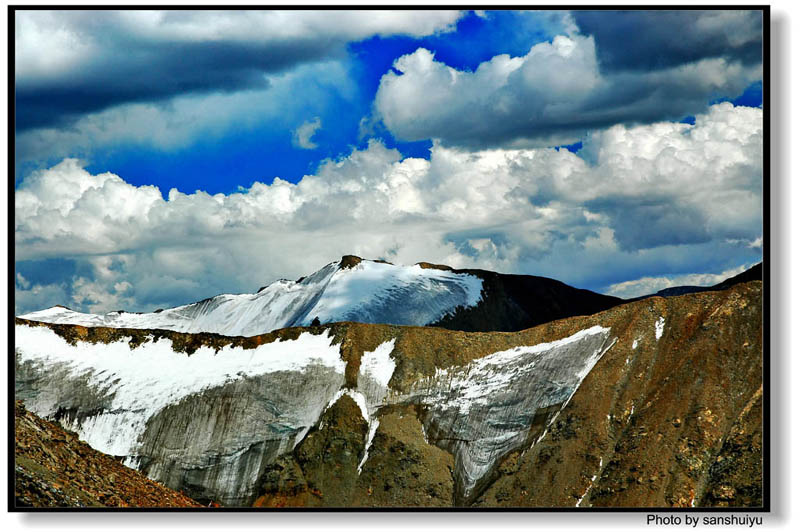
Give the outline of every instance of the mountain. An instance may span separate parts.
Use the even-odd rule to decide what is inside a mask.
[[[227,506],[382,507],[437,506],[578,507],[762,506],[762,283],[754,280],[722,290],[624,303],[595,314],[553,321],[518,332],[465,332],[436,328],[348,322],[282,329],[251,337],[42,323],[23,319],[15,320],[15,393],[31,411],[73,430],[93,447],[202,503],[218,501]]]
[[[140,473],[124,466],[115,459],[93,449],[79,440],[76,434],[65,430],[56,424],[42,419],[24,408],[18,400],[15,405],[15,490],[15,506],[23,507],[201,507],[198,503],[189,498],[145,477]]]
[[[655,295],[663,297],[668,297],[706,291],[710,291],[723,290],[740,283],[763,279],[763,263],[759,263],[739,274],[710,287],[694,286],[679,286],[663,289],[654,294],[648,296],[644,296],[636,299],[641,299]]]
[[[756,280],[763,281],[763,263],[758,263],[745,271],[720,283],[711,287],[713,290],[723,290],[740,283],[754,281]]]
[[[509,331],[520,330],[560,318],[597,312],[621,303],[620,299],[574,288],[555,280],[539,277],[501,274],[480,270],[454,270],[446,266],[422,263],[412,266],[399,266],[380,261],[371,261],[348,255],[297,281],[281,280],[264,287],[255,294],[219,295],[196,303],[150,313],[112,312],[104,315],[84,314],[59,306],[20,316],[33,321],[125,328],[163,329],[190,333],[207,332],[233,336],[251,336],[286,327],[311,325],[315,319],[322,323],[349,321],[406,325],[433,325],[456,330],[479,331]]]

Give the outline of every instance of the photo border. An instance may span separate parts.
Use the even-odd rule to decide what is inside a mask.
[[[110,10],[230,10],[406,10],[450,10],[467,9],[544,11],[548,10],[643,11],[753,10],[762,12],[762,93],[763,125],[762,252],[763,271],[762,328],[762,378],[763,388],[762,431],[762,507],[756,507],[523,507],[502,508],[484,507],[296,507],[274,508],[236,507],[201,508],[96,507],[17,507],[15,499],[15,471],[14,440],[15,424],[14,357],[8,356],[8,511],[24,513],[199,513],[203,512],[222,513],[320,513],[335,512],[372,513],[376,512],[421,513],[566,513],[570,514],[649,513],[753,513],[760,514],[772,512],[772,499],[770,401],[771,396],[770,381],[771,358],[770,353],[770,243],[770,184],[772,179],[770,164],[770,98],[771,94],[770,5],[618,5],[489,5],[447,4],[416,6],[412,5],[296,5],[284,4],[272,6],[232,5],[149,4],[145,5],[66,5],[51,4],[47,5],[7,5],[8,56],[7,60],[8,90],[7,110],[8,114],[8,219],[8,354],[13,353],[15,348],[14,320],[15,258],[14,234],[15,150],[14,96],[15,92],[15,31],[14,16],[16,11],[75,10],[99,11]]]

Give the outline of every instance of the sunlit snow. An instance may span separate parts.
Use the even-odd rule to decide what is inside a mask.
[[[655,336],[656,340],[660,339],[663,334],[665,324],[665,320],[664,317],[659,317],[659,318],[655,323]]]
[[[79,313],[63,307],[55,307],[19,316],[34,321],[120,328],[164,329],[182,332],[208,332],[234,336],[252,336],[285,327],[310,325],[316,317],[322,324],[343,321],[405,325],[425,325],[437,321],[457,308],[474,306],[481,300],[482,280],[473,275],[413,266],[400,266],[370,261],[363,261],[351,268],[341,269],[338,262],[329,264],[317,272],[297,282],[284,280],[276,281],[255,294],[225,294],[195,303],[151,313],[112,312],[102,315]]]
[[[29,362],[47,367],[60,364],[67,368],[71,378],[86,376],[90,388],[113,395],[110,409],[97,415],[86,418],[79,427],[73,427],[85,441],[98,450],[113,455],[131,455],[148,420],[167,405],[174,404],[186,396],[242,378],[280,371],[300,371],[312,364],[327,366],[344,375],[346,363],[340,359],[339,347],[327,333],[318,335],[303,333],[295,340],[278,341],[261,345],[253,349],[225,346],[217,352],[204,345],[190,355],[174,351],[170,340],[162,338],[132,348],[125,338],[108,344],[83,342],[71,345],[49,328],[15,325],[16,351],[20,363]]]

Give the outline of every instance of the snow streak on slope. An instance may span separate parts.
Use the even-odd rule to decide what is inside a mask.
[[[339,345],[332,345],[332,338],[328,334],[316,335],[302,333],[297,340],[278,341],[247,350],[237,347],[225,346],[217,352],[204,345],[191,355],[175,352],[171,341],[162,339],[131,348],[126,338],[109,344],[82,342],[72,346],[49,328],[18,325],[15,328],[18,364],[30,363],[41,368],[41,372],[53,374],[60,390],[73,396],[89,392],[99,396],[106,405],[94,415],[75,419],[73,429],[91,446],[105,453],[118,456],[135,454],[149,419],[169,405],[177,403],[187,396],[220,386],[232,381],[271,373],[307,371],[311,365],[329,367],[338,375],[344,375],[345,363],[339,356]],[[30,401],[29,408],[43,417],[52,416],[64,403],[64,398],[44,393]],[[309,412],[306,427],[315,421],[320,412]],[[296,404],[298,411],[305,409],[305,404]]]
[[[255,294],[221,295],[196,303],[152,313],[113,312],[103,315],[83,314],[61,307],[54,307],[20,317],[35,321],[121,328],[164,329],[182,332],[208,332],[233,336],[252,336],[285,327],[309,325],[316,317],[323,323],[342,321],[412,325],[424,325],[437,321],[460,306],[473,306],[481,300],[482,281],[476,276],[414,266],[400,266],[369,261],[363,261],[350,268],[341,268],[339,263],[332,263],[299,282],[279,280]]]
[[[521,346],[486,356],[465,366],[437,370],[435,376],[420,380],[403,400],[421,403],[429,409],[425,419],[427,436],[438,445],[452,452],[456,461],[456,479],[463,497],[468,498],[481,480],[485,478],[502,456],[524,444],[537,410],[566,402],[580,385],[584,378],[613,343],[608,341],[610,329],[596,326],[557,341],[530,346]]]
[[[396,363],[391,356],[394,349],[395,339],[380,344],[374,351],[366,352],[362,355],[357,384],[365,399],[365,404],[368,415],[367,421],[369,430],[365,444],[365,450],[358,466],[358,471],[360,474],[364,464],[368,458],[371,445],[379,425],[379,421],[376,412],[383,404],[389,389],[388,385],[396,367]]]
[[[659,318],[655,323],[655,336],[656,340],[659,340],[663,334],[664,329],[665,321],[664,317],[659,317]]]

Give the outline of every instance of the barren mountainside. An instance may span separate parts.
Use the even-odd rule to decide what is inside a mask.
[[[66,431],[58,425],[42,419],[25,409],[21,402],[15,403],[15,502],[18,507],[200,507],[198,503],[122,465],[112,457],[100,453],[79,440],[76,434]]]
[[[462,332],[429,327],[344,323],[284,329],[248,338],[156,330],[92,327],[16,320],[16,394],[31,411],[69,427],[98,450],[118,457],[147,475],[202,502],[219,501],[225,505],[290,506],[459,506],[562,507],[757,506],[761,505],[762,282],[752,281],[725,290],[629,302],[592,315],[569,317],[517,332]]]

